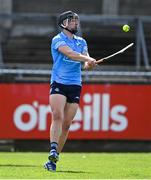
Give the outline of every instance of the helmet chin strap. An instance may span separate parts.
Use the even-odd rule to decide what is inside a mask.
[[[75,34],[79,31],[75,30],[70,30],[67,28],[63,28],[73,34]]]
[[[75,34],[79,31],[77,30],[71,30],[67,28],[69,21],[69,20],[68,18],[65,24],[66,25],[61,24],[61,27],[66,30],[73,34]]]

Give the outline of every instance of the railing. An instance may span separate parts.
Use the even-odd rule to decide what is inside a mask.
[[[99,75],[106,76],[134,76],[132,77],[140,76],[151,77],[151,71],[148,72],[144,71],[113,71],[115,70],[110,71],[106,70],[107,71],[83,71],[82,74],[84,76],[101,76]],[[45,75],[49,76],[51,74],[51,70],[31,69],[16,69],[6,68],[2,68],[4,69],[0,69],[0,75],[3,74],[19,74],[24,75],[22,74],[27,75]]]

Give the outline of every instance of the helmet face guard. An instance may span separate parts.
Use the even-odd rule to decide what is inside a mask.
[[[77,30],[70,30],[67,28],[68,23],[73,19],[75,19],[79,20],[79,16],[75,13],[71,11],[67,11],[61,14],[60,15],[58,19],[58,25],[62,28],[67,30],[73,34],[77,33]],[[65,22],[67,23],[65,26],[63,23],[64,20],[68,20]]]

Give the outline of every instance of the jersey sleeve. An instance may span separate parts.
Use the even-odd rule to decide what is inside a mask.
[[[52,48],[56,50],[60,47],[62,46],[66,46],[67,45],[65,41],[63,39],[59,38],[56,38],[52,40]]]
[[[88,48],[86,40],[83,39],[83,47],[82,54],[87,54],[88,52]]]

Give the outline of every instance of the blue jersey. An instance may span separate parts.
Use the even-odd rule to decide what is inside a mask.
[[[62,84],[69,85],[81,85],[81,62],[74,60],[71,59],[66,56],[57,50],[61,46],[69,46],[72,50],[83,54],[86,52],[87,52],[87,45],[86,41],[82,38],[74,35],[73,39],[71,39],[62,32],[61,32],[52,39],[51,47],[51,51],[53,60],[53,65],[52,69],[51,82],[52,83],[55,81]]]

